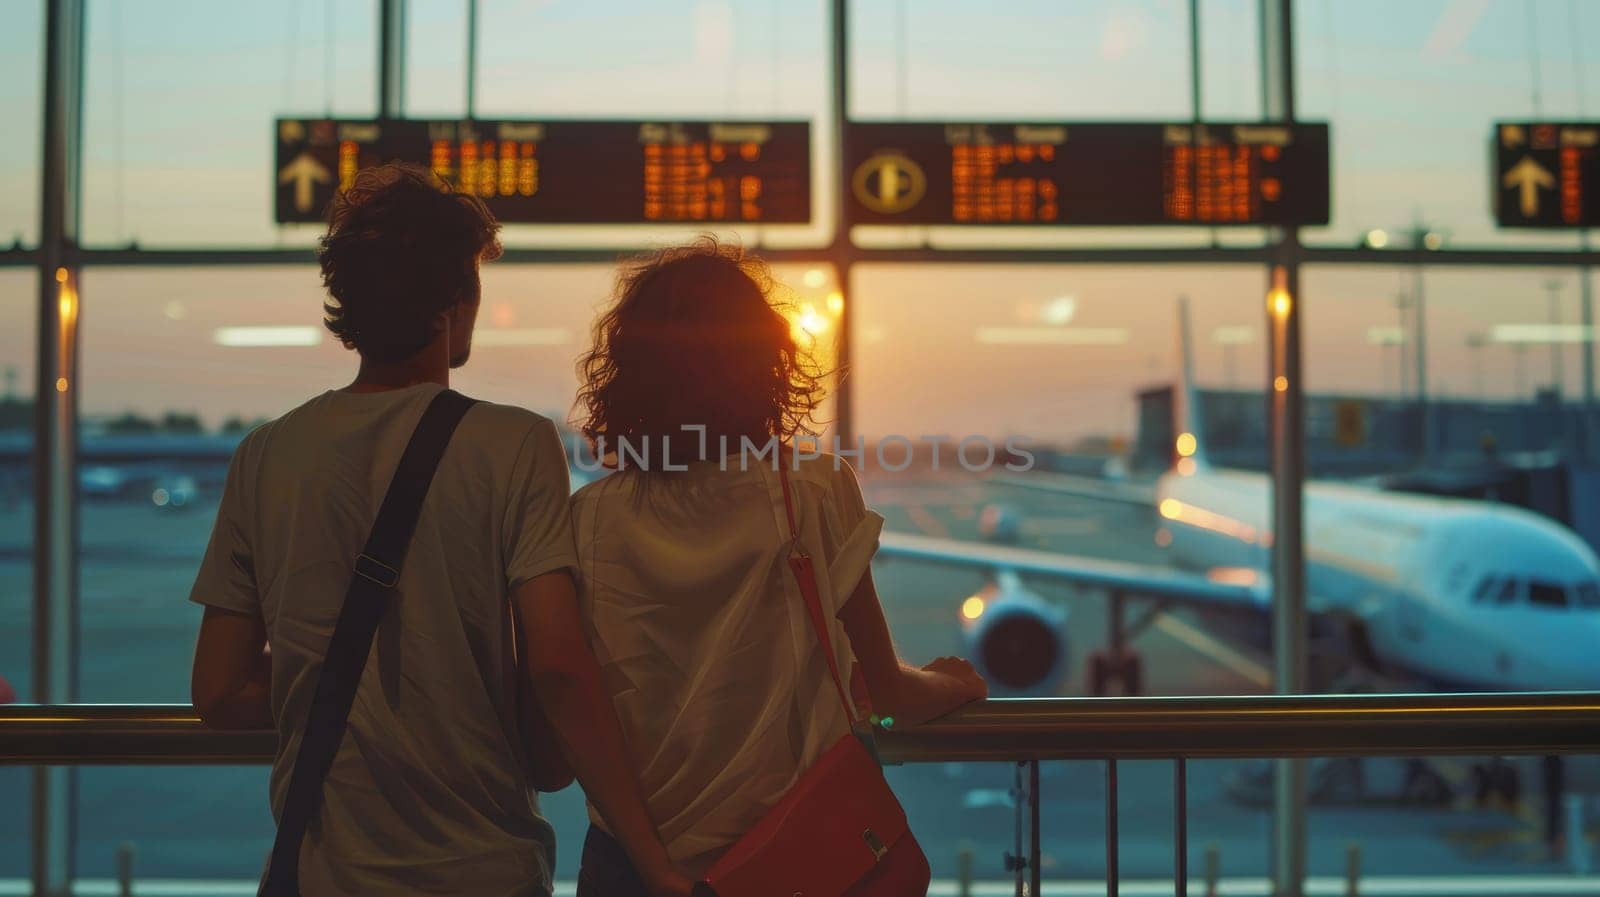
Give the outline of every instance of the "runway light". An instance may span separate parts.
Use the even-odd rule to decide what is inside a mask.
[[[1159,504],[1158,509],[1161,516],[1165,518],[1176,520],[1182,515],[1183,506],[1181,502],[1172,498],[1165,498]]]
[[[1387,232],[1382,229],[1373,229],[1366,234],[1365,241],[1367,246],[1376,249],[1384,249],[1388,244],[1389,240]]]
[[[1195,454],[1197,447],[1197,440],[1193,433],[1189,432],[1184,432],[1179,434],[1176,440],[1176,450],[1179,456],[1185,458],[1189,458]]]
[[[1283,392],[1287,391],[1289,382],[1287,377],[1280,375],[1274,379],[1274,389],[1278,392]]]
[[[975,594],[965,599],[961,606],[961,616],[968,621],[975,621],[981,617],[986,608],[986,603],[983,597]]]
[[[827,283],[828,279],[827,273],[823,270],[819,268],[811,268],[806,271],[803,276],[803,282],[805,286],[814,289],[823,287]]]
[[[235,326],[217,328],[213,335],[214,342],[219,346],[248,348],[303,347],[317,346],[321,341],[322,335],[320,328],[313,326]]]

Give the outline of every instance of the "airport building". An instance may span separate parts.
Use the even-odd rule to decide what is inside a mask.
[[[486,0],[5,0],[0,9],[0,620],[0,896],[254,894],[277,831],[268,798],[277,731],[207,727],[190,690],[202,610],[189,601],[245,434],[362,376],[319,263],[331,211],[373,167],[406,162],[495,216],[501,254],[480,264],[481,295],[451,388],[553,419],[574,491],[618,473],[583,434],[597,323],[641,254],[711,236],[767,263],[773,323],[827,394],[792,440],[849,461],[879,535],[869,569],[895,647],[909,665],[962,655],[986,681],[989,697],[911,727],[837,689],[872,744],[941,895],[1595,895],[1600,889],[1600,436],[1595,405],[1593,229],[1600,221],[1600,6],[1584,0],[715,0],[509,3]],[[579,785],[538,797],[556,834],[553,893],[575,893],[590,813]],[[903,842],[869,827],[806,868],[867,874]],[[364,553],[337,573],[406,599],[398,572]],[[824,683],[809,607],[789,616],[787,646]],[[766,570],[740,580],[788,583],[776,516]],[[832,891],[775,877],[772,894]],[[811,716],[766,730],[810,735]],[[791,652],[749,645],[763,663]]]

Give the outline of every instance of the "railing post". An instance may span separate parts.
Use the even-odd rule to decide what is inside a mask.
[[[1120,891],[1119,872],[1120,861],[1119,854],[1119,821],[1118,768],[1116,759],[1108,759],[1106,764],[1105,828],[1106,852],[1106,885],[1108,897],[1117,897]]]
[[[1346,897],[1359,897],[1360,892],[1361,860],[1361,849],[1358,842],[1352,842],[1346,846]]]
[[[134,890],[134,875],[135,847],[132,842],[123,842],[117,849],[116,856],[118,891],[119,897],[132,897]]]
[[[1030,888],[1028,897],[1039,897],[1041,885],[1042,864],[1041,860],[1040,825],[1041,805],[1039,760],[1035,759],[1028,760],[1029,770],[1028,799],[1030,818],[1030,842],[1028,858]]]
[[[1174,760],[1174,889],[1175,897],[1187,897],[1188,889],[1187,845],[1187,767],[1185,758]]]

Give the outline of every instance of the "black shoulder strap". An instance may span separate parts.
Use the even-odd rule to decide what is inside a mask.
[[[259,892],[260,897],[297,897],[300,847],[310,820],[318,814],[324,780],[338,750],[380,618],[396,583],[425,498],[443,454],[462,417],[475,401],[448,389],[438,394],[425,410],[396,468],[362,553],[357,558],[348,589],[327,650],[292,771],[272,853]]]

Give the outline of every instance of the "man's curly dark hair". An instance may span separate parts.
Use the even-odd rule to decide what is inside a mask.
[[[620,271],[613,304],[595,323],[592,348],[579,360],[578,426],[601,455],[617,450],[621,440],[659,453],[663,435],[671,439],[670,463],[719,458],[720,437],[727,437],[729,453],[737,453],[742,436],[761,446],[772,435],[784,441],[807,431],[824,396],[823,371],[796,338],[777,298],[770,268],[762,261],[707,235],[688,245],[665,249],[640,257]],[[681,428],[705,426],[706,458],[699,456],[699,436]]]
[[[382,363],[402,361],[421,350],[436,334],[438,315],[462,301],[478,301],[478,263],[499,257],[498,223],[480,199],[460,192],[418,165],[391,163],[359,171],[349,189],[340,192],[332,203],[328,231],[320,242],[318,256],[329,300],[324,303],[325,325],[347,348],[354,348],[366,359]]]

